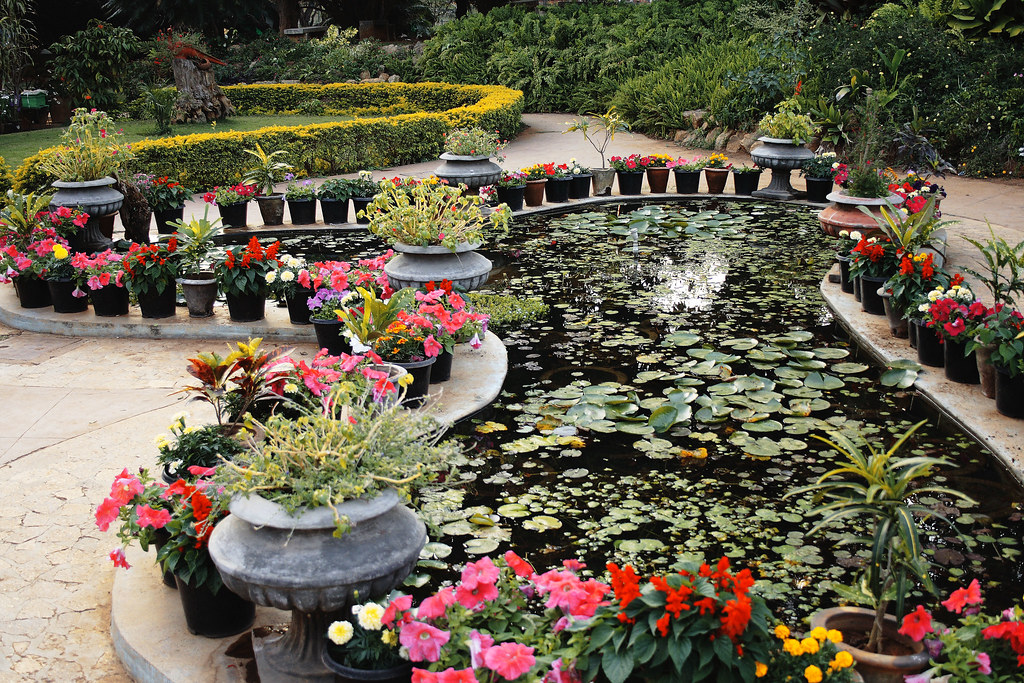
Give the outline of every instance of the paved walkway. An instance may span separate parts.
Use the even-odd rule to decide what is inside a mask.
[[[109,630],[110,590],[114,571],[106,556],[117,540],[112,533],[100,533],[92,522],[93,507],[108,493],[113,475],[121,469],[152,465],[156,452],[153,440],[183,408],[198,416],[200,405],[186,406],[171,392],[188,380],[183,359],[199,351],[222,348],[225,342],[95,339],[50,336],[0,327],[0,608],[0,681],[128,681],[113,651]],[[987,236],[985,217],[1013,244],[1024,239],[1024,187],[1021,182],[987,181],[950,178],[943,182],[950,196],[942,205],[947,217],[963,219],[963,225],[951,228],[949,262],[955,266],[973,260],[972,248],[957,235]],[[526,129],[510,146],[505,166],[512,169],[540,161],[562,161],[574,156],[586,165],[599,165],[600,159],[578,133],[561,135],[567,115],[525,115]],[[612,144],[609,154],[661,152],[690,157],[694,151],[638,135],[622,134]],[[383,171],[377,175],[425,175],[438,165],[432,162]],[[202,204],[191,203],[188,210],[202,213]],[[737,153],[734,161],[750,160]]]

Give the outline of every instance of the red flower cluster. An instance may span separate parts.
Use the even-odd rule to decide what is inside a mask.
[[[281,242],[276,241],[267,247],[263,247],[256,236],[253,236],[242,251],[229,250],[226,255],[224,265],[230,271],[237,265],[241,268],[249,268],[252,263],[261,263],[272,261],[280,266],[280,261],[277,257]]]
[[[1015,654],[1017,654],[1017,665],[1024,668],[1024,623],[1017,621],[1007,621],[987,627],[981,632],[985,639],[1002,639],[1009,643]]]

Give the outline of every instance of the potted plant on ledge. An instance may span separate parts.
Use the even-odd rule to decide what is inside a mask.
[[[169,224],[174,230],[173,238],[177,243],[177,253],[181,261],[182,273],[178,282],[182,287],[190,318],[203,318],[212,316],[218,290],[217,277],[205,260],[214,245],[213,239],[221,232],[218,218],[211,221],[208,217],[208,207],[205,206],[203,218],[194,218],[187,222],[179,219]]]
[[[292,225],[308,225],[316,222],[316,205],[317,191],[312,180],[296,181],[294,175],[289,173],[284,176],[288,183],[285,193],[285,198],[287,202]]]
[[[218,483],[231,498],[229,518],[217,526],[210,541],[210,554],[228,588],[262,603],[293,611],[287,634],[253,639],[259,678],[330,675],[322,660],[327,626],[361,597],[386,593],[402,581],[414,567],[427,537],[424,524],[402,503],[426,486],[439,486],[438,477],[443,473],[446,486],[457,483],[453,466],[460,456],[455,442],[438,443],[438,422],[389,402],[375,402],[368,393],[352,394],[339,384],[322,403],[326,408],[307,413],[294,420],[275,415],[265,423],[266,441],[237,463],[218,468]]]
[[[897,634],[900,621],[906,612],[905,599],[916,582],[934,595],[935,591],[921,539],[918,521],[934,518],[948,524],[949,520],[932,508],[912,501],[921,493],[970,503],[970,499],[953,489],[932,484],[921,485],[920,480],[932,474],[935,469],[951,465],[946,459],[923,456],[898,457],[898,451],[925,422],[920,422],[899,436],[888,449],[872,444],[861,434],[828,433],[834,442],[815,435],[841,456],[835,468],[820,476],[815,483],[786,493],[786,498],[813,493],[826,501],[812,512],[822,518],[811,530],[812,534],[831,524],[842,524],[851,519],[860,519],[868,526],[870,536],[848,538],[868,548],[870,553],[856,587],[837,589],[844,599],[871,604],[873,610],[851,607],[836,607],[819,612],[812,617],[811,626],[839,630],[845,635],[842,647],[857,661],[857,669],[868,683],[901,680],[903,675],[919,673],[927,666],[929,655],[922,645]],[[903,654],[882,654],[887,645],[891,651],[902,646]],[[887,614],[891,604],[895,615]]]
[[[219,210],[224,228],[244,228],[247,224],[247,210],[248,204],[256,192],[255,186],[241,183],[228,187],[217,186],[211,191],[203,194],[204,202],[216,204]]]
[[[498,201],[507,205],[510,211],[518,211],[522,210],[527,186],[527,174],[522,171],[504,171],[496,183]]]
[[[450,280],[456,287],[467,290],[479,287],[487,280],[492,266],[490,260],[475,251],[489,235],[500,235],[507,231],[511,213],[507,206],[501,205],[485,214],[478,194],[467,195],[460,189],[427,177],[424,181],[389,179],[381,181],[379,193],[364,212],[370,219],[369,230],[382,238],[400,254],[388,261],[384,269],[392,288],[419,287],[430,281]]]
[[[255,159],[255,163],[246,173],[243,177],[243,182],[254,185],[257,191],[256,199],[265,225],[279,225],[283,224],[284,200],[284,193],[274,193],[274,185],[283,179],[286,172],[291,170],[292,166],[279,158],[287,156],[287,152],[283,150],[277,150],[269,153],[265,152],[260,144],[256,142],[255,149],[244,151]]]
[[[175,240],[169,240],[163,244],[144,245],[133,243],[123,260],[122,264],[129,289],[136,295],[144,318],[163,318],[175,315],[176,280],[180,271],[180,263],[175,253],[177,245]]]
[[[182,220],[185,202],[192,197],[192,191],[178,182],[171,180],[167,175],[159,178],[154,178],[149,184],[140,184],[140,189],[155,216],[158,234],[170,234],[174,232],[173,222]]]
[[[440,157],[443,162],[433,174],[453,185],[466,185],[469,190],[477,190],[483,186],[495,184],[501,174],[501,167],[496,163],[489,160],[495,156],[499,162],[505,158],[501,153],[507,142],[501,141],[498,131],[487,131],[476,127],[471,128],[457,128],[444,135],[444,152]]]
[[[790,200],[803,194],[793,189],[790,183],[791,171],[800,167],[815,154],[802,145],[813,136],[814,125],[810,115],[799,112],[799,104],[795,97],[779,103],[775,114],[766,114],[758,124],[764,135],[758,139],[762,143],[751,151],[751,158],[758,166],[771,169],[772,179],[768,187],[751,193],[756,197],[780,200]]]
[[[323,182],[316,191],[316,196],[319,200],[324,223],[330,225],[342,224],[348,222],[348,209],[349,201],[353,196],[352,181],[341,178],[332,178]]]
[[[592,113],[587,115],[595,121],[593,123],[587,118],[579,118],[567,124],[568,128],[563,133],[579,131],[601,157],[602,167],[592,167],[590,171],[593,182],[593,195],[598,196],[605,196],[610,195],[615,176],[615,169],[609,167],[605,154],[608,146],[614,139],[616,133],[630,130],[630,125],[616,112],[614,108],[610,108],[605,114]]]
[[[828,201],[827,196],[832,190],[837,172],[840,166],[837,156],[834,152],[825,152],[808,159],[802,166],[800,173],[805,179],[807,195],[806,199],[811,202],[824,203]]]
[[[265,248],[254,235],[244,247],[240,246],[227,250],[223,259],[217,262],[214,269],[221,289],[225,294],[231,320],[238,322],[248,322],[262,320],[265,315],[265,306],[269,283],[273,280],[281,261],[277,257],[281,242],[275,240]]]
[[[636,195],[641,194],[644,175],[644,168],[640,165],[641,155],[633,154],[626,157],[612,156],[609,160],[611,167],[615,170],[618,182],[620,195]]]

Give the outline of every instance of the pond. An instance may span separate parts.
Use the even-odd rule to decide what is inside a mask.
[[[457,517],[437,520],[445,534],[430,544],[418,581],[452,579],[451,564],[513,548],[543,570],[575,557],[600,576],[607,561],[632,563],[640,571],[664,571],[681,559],[726,557],[753,570],[760,592],[781,617],[798,618],[835,601],[832,583],[849,584],[861,559],[855,546],[836,546],[844,534],[832,528],[811,536],[813,502],[806,496],[782,500],[785,493],[828,470],[835,454],[813,436],[860,427],[886,443],[920,419],[930,418],[903,453],[945,455],[958,466],[936,474],[933,480],[959,489],[980,502],[972,506],[926,496],[918,501],[955,519],[961,538],[943,526],[927,522],[925,539],[941,589],[978,577],[992,607],[1008,607],[1024,590],[1020,552],[1022,490],[985,450],[948,424],[938,424],[914,392],[880,385],[881,369],[843,338],[817,288],[832,262],[831,244],[820,233],[813,209],[772,203],[709,201],[673,205],[633,204],[516,219],[510,236],[486,253],[497,265],[484,291],[536,298],[550,305],[547,316],[520,329],[501,333],[509,354],[509,372],[500,398],[486,412],[454,428],[468,448],[472,481]],[[314,258],[352,259],[381,252],[381,244],[371,234],[346,232],[284,238],[284,252]]]

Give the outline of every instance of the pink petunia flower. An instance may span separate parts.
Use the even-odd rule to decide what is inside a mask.
[[[959,588],[953,592],[947,600],[940,603],[950,611],[960,614],[966,605],[973,605],[980,604],[982,600],[978,579],[974,579],[967,588]]]
[[[481,341],[478,334],[474,334],[474,335],[469,342],[470,346],[474,349],[479,349],[482,345]]]
[[[105,498],[98,507],[95,516],[96,522],[99,529],[104,532],[108,530],[110,524],[117,519],[120,510],[122,505],[112,498]]]
[[[424,341],[424,352],[428,358],[433,358],[438,356],[443,351],[444,347],[439,343],[436,340],[432,334],[429,334]]]
[[[499,594],[497,587],[493,584],[480,583],[472,588],[467,588],[464,584],[457,587],[455,591],[455,597],[457,602],[464,607],[471,610],[480,606],[497,598]]]
[[[138,524],[142,527],[151,527],[157,529],[163,528],[167,523],[171,521],[171,513],[167,510],[155,510],[147,505],[142,505],[137,508],[138,516]]]
[[[110,552],[109,556],[115,567],[130,569],[131,565],[126,560],[125,554],[122,548],[119,547],[114,549]]]
[[[417,611],[417,617],[420,619],[436,619],[444,616],[447,606],[455,603],[454,591],[450,586],[439,591],[435,594],[423,600]]]
[[[461,574],[461,582],[464,587],[471,589],[480,584],[493,584],[499,579],[500,571],[489,557],[485,557],[475,562],[467,563]]]
[[[403,626],[400,632],[400,643],[409,650],[410,661],[425,661],[434,662],[439,659],[441,648],[450,640],[450,633],[418,621],[411,621]]]
[[[988,675],[992,673],[990,656],[984,652],[978,652],[975,656],[975,661],[978,665],[978,669],[980,674]]]
[[[387,607],[382,617],[382,623],[389,628],[393,626],[400,613],[404,613],[411,608],[413,598],[409,595],[402,595],[391,601]]]
[[[534,648],[511,642],[506,642],[488,649],[484,656],[486,667],[502,676],[506,680],[514,680],[529,671],[535,665]]]
[[[482,634],[474,629],[469,636],[469,648],[472,668],[477,669],[484,665],[484,653],[494,645],[494,638],[487,634]]]
[[[136,477],[128,472],[126,467],[115,478],[111,488],[110,497],[121,506],[125,505],[133,498],[144,491],[144,486]]]

